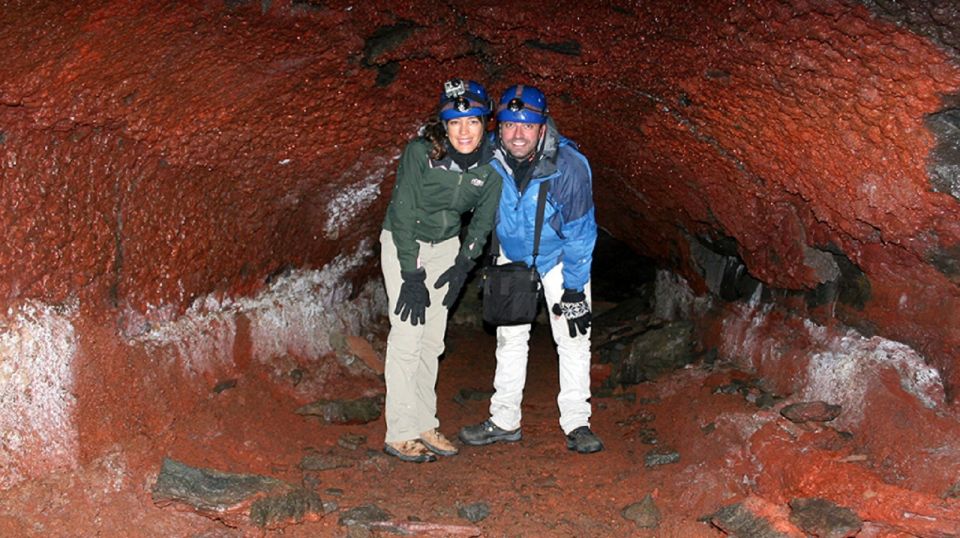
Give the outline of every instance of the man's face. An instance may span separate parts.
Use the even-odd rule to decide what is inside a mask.
[[[539,141],[543,135],[544,131],[542,124],[523,123],[511,122],[501,122],[499,127],[501,139],[504,147],[513,157],[519,160],[525,159],[531,156],[535,151]]]

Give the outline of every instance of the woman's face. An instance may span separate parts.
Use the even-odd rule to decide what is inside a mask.
[[[473,152],[480,145],[484,131],[484,126],[481,117],[477,116],[470,116],[451,119],[446,122],[448,139],[455,150],[461,153],[465,154]]]

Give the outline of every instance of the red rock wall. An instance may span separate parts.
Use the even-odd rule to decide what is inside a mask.
[[[431,110],[441,81],[455,74],[485,81],[494,95],[515,81],[537,84],[547,92],[557,123],[592,159],[600,223],[617,236],[687,275],[701,290],[706,287],[690,254],[691,240],[731,238],[749,273],[802,309],[788,294],[812,289],[833,276],[826,251],[841,253],[861,270],[871,286],[862,308],[842,304],[809,312],[822,319],[835,314],[846,322],[912,345],[960,385],[957,275],[958,201],[930,182],[927,163],[938,142],[925,123],[960,86],[960,73],[949,42],[931,40],[943,15],[925,18],[872,3],[828,1],[664,2],[493,3],[254,1],[92,1],[19,3],[0,11],[0,46],[9,52],[0,65],[0,224],[6,235],[0,250],[0,307],[15,308],[29,301],[55,305],[76,301],[79,316],[106,327],[120,340],[149,332],[152,323],[175,320],[200,296],[252,296],[283,268],[319,268],[375,239],[399,150]],[[94,357],[81,344],[79,365],[100,364],[101,371],[134,378],[119,356]],[[97,383],[83,384],[78,404],[100,401]],[[106,426],[92,426],[87,438],[106,445]],[[348,278],[377,277],[375,261]],[[120,343],[103,346],[123,354]]]

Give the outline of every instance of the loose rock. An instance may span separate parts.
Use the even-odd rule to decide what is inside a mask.
[[[782,416],[795,423],[812,422],[828,422],[837,418],[840,414],[842,410],[841,406],[829,404],[821,401],[813,401],[811,402],[803,402],[789,405],[784,407],[780,412]]]
[[[792,500],[789,504],[792,510],[789,520],[808,533],[821,538],[846,538],[854,536],[859,532],[862,526],[862,521],[852,510],[839,506],[827,500],[818,498],[802,498]]]
[[[634,521],[639,528],[652,529],[659,527],[661,520],[661,514],[651,495],[647,494],[641,501],[627,506],[621,512],[622,517],[628,520]]]
[[[290,523],[318,520],[323,515],[323,508],[320,498],[315,492],[294,486],[273,478],[257,475],[226,473],[214,470],[195,468],[169,458],[164,460],[152,493],[153,501],[161,507],[174,503],[186,504],[202,515],[237,526],[254,524],[259,527],[278,528]]]
[[[381,406],[377,398],[360,398],[353,400],[320,400],[303,406],[296,410],[296,414],[316,416],[326,423],[331,424],[363,424],[379,419],[381,412]]]
[[[638,431],[638,437],[641,443],[649,445],[656,445],[659,441],[657,437],[657,431],[652,428],[645,428]]]
[[[645,466],[650,468],[662,465],[675,463],[680,460],[680,454],[675,451],[657,451],[646,454],[645,459]]]
[[[349,527],[354,526],[369,527],[370,523],[377,522],[386,521],[391,518],[391,514],[373,504],[369,504],[353,508],[343,513],[338,520],[339,525]]]
[[[770,503],[757,497],[749,497],[741,502],[723,507],[707,518],[712,524],[729,535],[741,538],[806,538],[805,534],[788,520],[785,508]]]
[[[691,322],[682,321],[669,323],[662,327],[651,329],[630,339],[619,340],[600,348],[601,361],[614,363],[611,381],[623,385],[636,384],[656,378],[666,373],[683,367],[694,360],[693,349],[693,326]]]
[[[324,471],[339,468],[344,468],[351,467],[354,462],[330,451],[326,453],[311,453],[304,456],[300,463],[300,468],[305,471]]]
[[[463,518],[473,523],[479,522],[489,516],[490,512],[490,509],[488,504],[484,502],[477,502],[458,508],[458,515]]]
[[[346,433],[338,437],[338,445],[349,450],[355,450],[364,445],[367,440],[366,436],[358,434]]]

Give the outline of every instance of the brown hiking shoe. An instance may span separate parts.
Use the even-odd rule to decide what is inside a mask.
[[[431,451],[436,454],[443,456],[452,456],[458,454],[458,448],[437,429],[433,429],[426,432],[421,433],[419,440]]]
[[[416,463],[431,462],[436,461],[436,458],[426,446],[418,440],[407,440],[409,441],[390,442],[386,442],[384,446],[384,452],[389,455],[394,456],[403,461]]]

